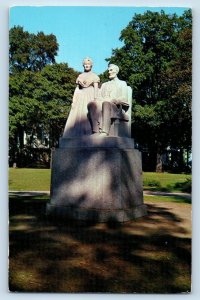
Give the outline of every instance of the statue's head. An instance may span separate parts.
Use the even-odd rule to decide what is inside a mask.
[[[109,64],[108,68],[109,78],[110,79],[115,79],[113,78],[117,77],[117,75],[119,72],[119,67],[117,65],[113,64]]]
[[[84,57],[83,64],[84,70],[87,72],[91,70],[93,65],[93,62],[91,58],[90,57],[86,57],[85,59]]]

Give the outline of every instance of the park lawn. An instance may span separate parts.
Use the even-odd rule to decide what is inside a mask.
[[[191,190],[191,178],[192,178],[191,174],[181,174],[163,173],[147,172],[143,172],[143,182],[144,190],[160,191],[160,190],[168,192],[182,191],[183,192],[190,192]]]
[[[24,190],[24,191],[28,190],[37,191],[50,191],[50,183],[51,169],[39,169],[9,168],[9,190],[16,190],[20,191]],[[175,191],[184,191],[184,187],[187,187],[187,185],[191,185],[191,175],[185,174],[158,173],[152,172],[143,172],[143,176],[144,188],[146,190],[152,190]]]
[[[50,182],[51,170],[49,169],[34,169],[14,168],[10,168],[9,171],[9,190],[12,191],[49,191],[50,189]]]

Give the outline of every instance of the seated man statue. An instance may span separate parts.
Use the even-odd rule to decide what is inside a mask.
[[[93,101],[88,104],[88,110],[93,134],[99,134],[102,136],[109,136],[110,129],[113,118],[115,121],[116,119],[125,121],[129,121],[128,115],[126,113],[129,107],[128,100],[128,94],[127,85],[125,81],[120,80],[117,76],[119,69],[118,65],[110,64],[108,68],[109,77],[110,81],[103,83],[100,90],[100,94],[97,100]]]

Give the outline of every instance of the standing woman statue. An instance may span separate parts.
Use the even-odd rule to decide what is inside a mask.
[[[74,93],[71,109],[66,124],[64,131],[63,137],[77,137],[85,135],[91,135],[92,131],[91,130],[90,122],[88,118],[88,110],[87,106],[89,102],[96,100],[98,96],[98,86],[100,79],[94,72],[93,74],[92,69],[93,63],[90,57],[86,57],[83,61],[84,72],[79,75],[76,81],[77,86]]]

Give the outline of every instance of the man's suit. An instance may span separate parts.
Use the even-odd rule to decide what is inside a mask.
[[[91,123],[93,133],[101,131],[109,135],[110,128],[112,119],[117,119],[125,121],[128,121],[128,117],[126,114],[126,110],[128,109],[129,103],[128,105],[127,85],[125,81],[119,80],[117,76],[114,79],[102,84],[99,95],[98,100],[90,102],[88,105],[89,116]]]

